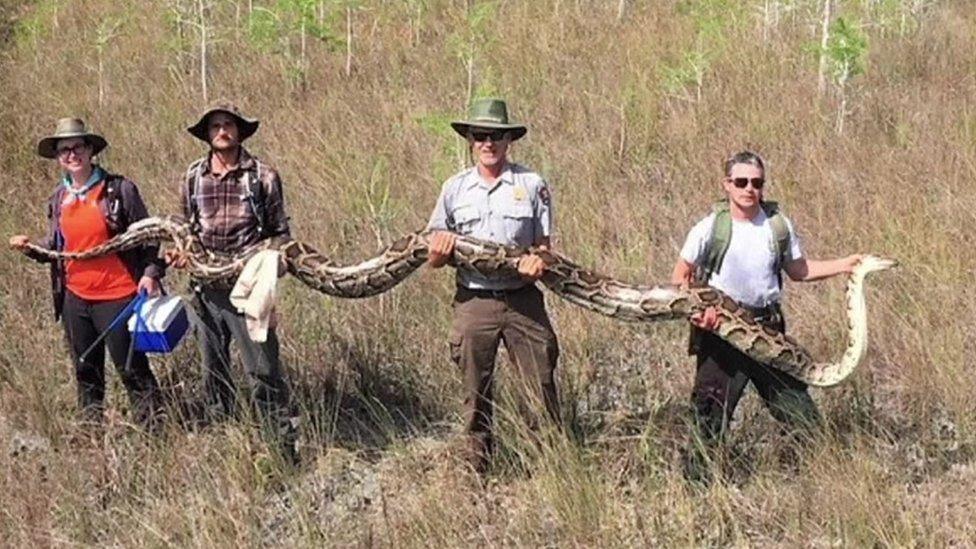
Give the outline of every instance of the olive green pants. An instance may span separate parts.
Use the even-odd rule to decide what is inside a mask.
[[[541,416],[559,424],[559,408],[554,377],[559,351],[557,339],[549,320],[541,291],[532,284],[517,290],[493,293],[459,288],[453,304],[454,316],[449,340],[452,360],[462,369],[464,377],[464,431],[468,439],[468,460],[476,471],[485,472],[492,450],[493,382],[496,355],[500,341],[504,343],[510,357],[521,374],[517,396],[531,428],[537,427]]]

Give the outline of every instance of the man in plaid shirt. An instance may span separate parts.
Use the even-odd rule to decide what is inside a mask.
[[[212,250],[227,253],[235,253],[266,238],[290,238],[288,219],[284,210],[281,180],[276,170],[247,151],[241,144],[257,130],[259,122],[244,116],[233,104],[218,103],[206,111],[195,125],[188,127],[189,133],[210,145],[209,154],[191,164],[181,182],[181,198],[184,216],[191,221],[203,245]],[[230,373],[229,346],[231,338],[236,339],[252,391],[252,396],[284,459],[297,464],[296,431],[293,424],[289,391],[282,374],[278,340],[272,326],[265,342],[255,342],[249,337],[244,317],[231,303],[229,297],[233,283],[206,283],[194,281],[195,299],[194,306],[204,325],[200,346],[204,371],[204,389],[208,410],[219,415],[233,415],[235,407],[235,388]],[[177,268],[185,265],[185,259],[169,257]]]

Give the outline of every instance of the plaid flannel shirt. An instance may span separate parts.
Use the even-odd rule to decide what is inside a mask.
[[[188,196],[190,185],[194,185],[194,200],[198,217],[200,239],[202,244],[210,250],[228,253],[234,253],[267,237],[290,237],[288,218],[285,214],[281,180],[276,170],[252,155],[242,147],[237,167],[218,177],[211,172],[211,154],[191,164],[184,177],[181,187],[181,199],[184,217],[192,219],[192,211]],[[263,199],[265,235],[260,234],[258,221],[248,199],[248,172],[256,173],[260,178],[262,196],[255,197],[255,201]]]

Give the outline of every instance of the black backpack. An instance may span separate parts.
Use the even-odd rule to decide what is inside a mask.
[[[105,215],[107,224],[112,235],[116,234],[122,231],[122,229],[128,225],[128,221],[125,217],[125,211],[123,207],[122,198],[121,186],[124,181],[123,177],[117,175],[109,174],[106,176],[105,189],[105,200],[106,208]]]

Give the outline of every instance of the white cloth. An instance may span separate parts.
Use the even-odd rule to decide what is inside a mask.
[[[229,298],[232,305],[244,315],[249,336],[254,342],[266,342],[269,328],[274,327],[274,321],[278,267],[280,260],[280,252],[271,250],[262,250],[253,256],[247,263],[231,291]]]
[[[753,307],[763,307],[781,301],[778,274],[775,270],[777,250],[775,238],[769,219],[762,210],[752,220],[732,220],[732,231],[730,244],[719,271],[711,275],[708,284],[722,291],[740,303]],[[680,254],[681,258],[689,263],[698,265],[707,259],[705,255],[715,218],[713,212],[694,226],[689,233]],[[787,261],[802,258],[802,253],[799,240],[789,219],[786,223],[790,232],[790,248]]]

